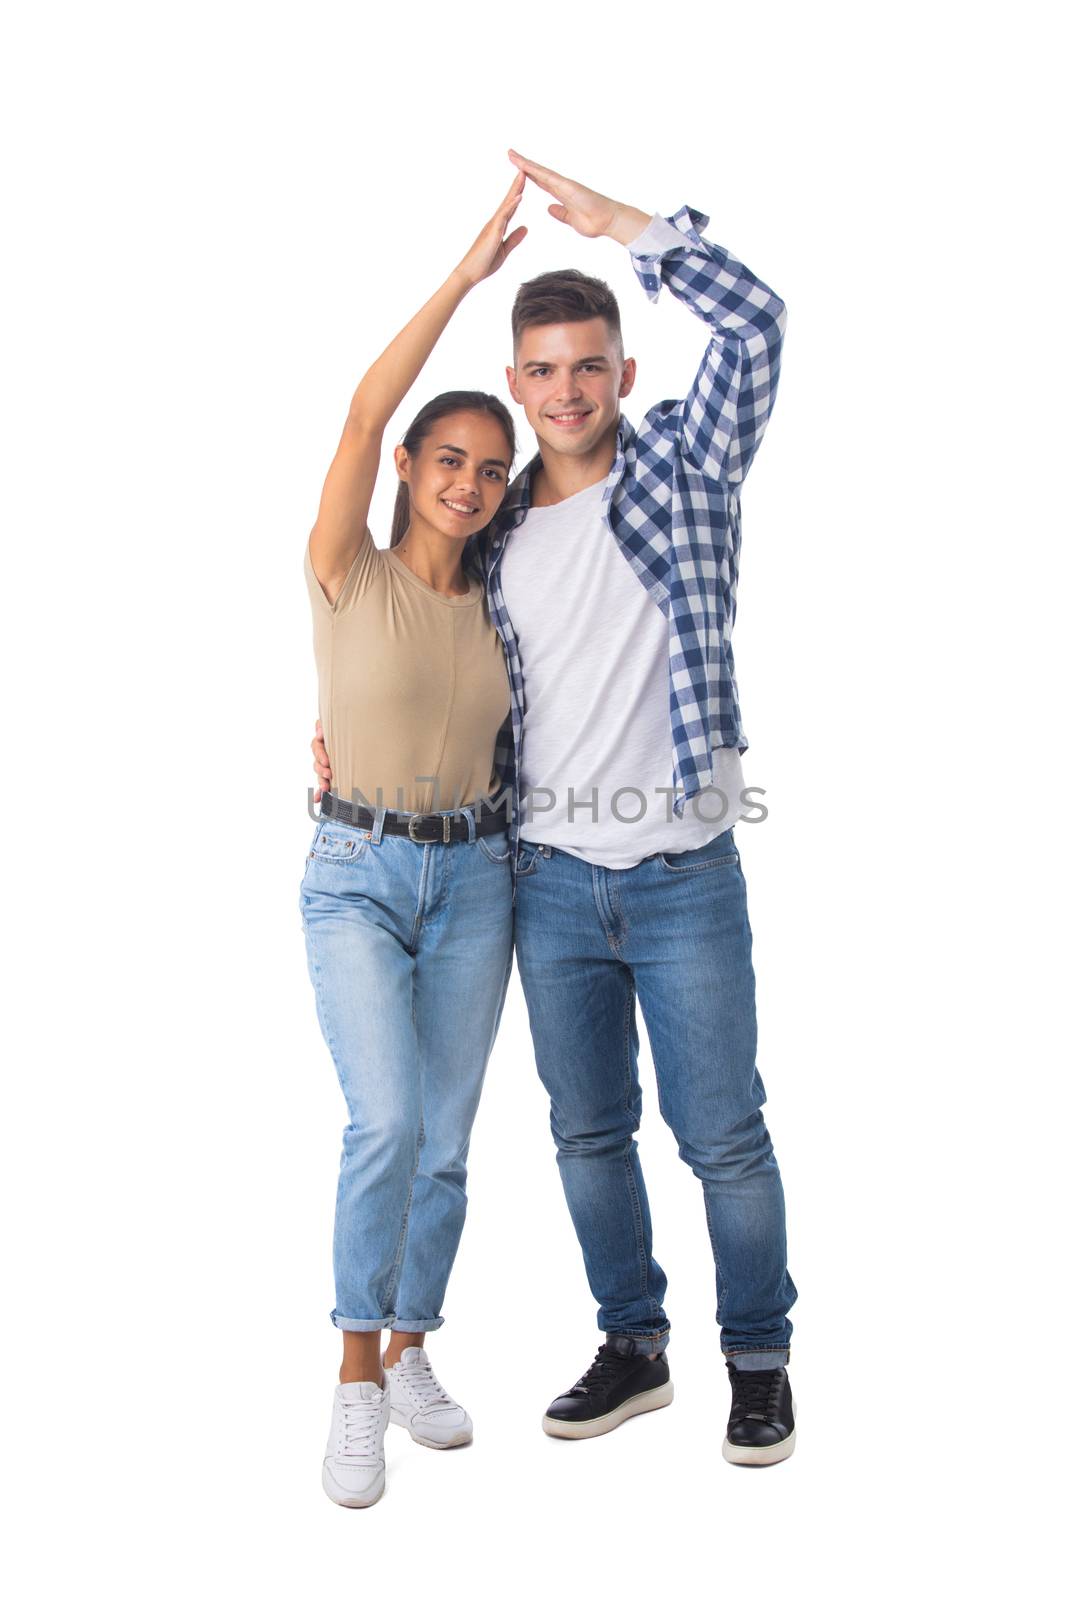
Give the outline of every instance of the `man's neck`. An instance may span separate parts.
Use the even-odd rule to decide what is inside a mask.
[[[557,453],[542,442],[540,470],[536,472],[531,488],[530,506],[539,508],[555,505],[600,481],[608,475],[615,459],[618,418],[590,453],[579,456],[568,456]]]

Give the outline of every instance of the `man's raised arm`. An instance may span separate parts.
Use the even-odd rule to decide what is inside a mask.
[[[650,299],[656,300],[662,282],[712,328],[712,337],[681,412],[682,445],[686,454],[703,470],[736,486],[742,482],[769,420],[776,393],[786,318],[785,303],[740,261],[700,235],[709,218],[685,206],[667,220],[658,215],[629,246],[635,270]]]
[[[736,486],[743,480],[768,422],[775,398],[786,319],[784,302],[724,248],[706,241],[699,233],[709,219],[685,206],[668,220],[626,206],[509,151],[512,162],[555,199],[548,212],[586,237],[611,237],[627,247],[642,285],[654,301],[663,283],[711,327],[712,336],[687,398],[678,404],[682,449],[700,470]]]

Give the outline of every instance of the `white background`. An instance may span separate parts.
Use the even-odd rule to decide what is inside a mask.
[[[1046,6],[489,6],[41,5],[4,28],[4,391],[8,1111],[4,1121],[5,1440],[18,1593],[186,1594],[783,1593],[1013,1592],[1037,1584],[1053,1538],[1049,1473],[1062,1419],[1062,1245],[1049,1226],[1061,1162],[1057,1061],[1061,724],[1051,656],[1063,603],[1058,448],[1064,272],[1055,241],[1054,61]],[[432,1355],[477,1422],[470,1451],[429,1453],[391,1429],[387,1496],[366,1514],[335,1509],[318,1482],[340,1341],[331,1324],[330,1228],[343,1108],[307,981],[298,910],[316,693],[301,555],[351,391],[368,363],[458,259],[509,183],[508,145],[646,210],[703,209],[710,232],[784,295],[791,313],[777,410],[746,488],[737,655],[752,782],[768,789],[769,821],[739,831],[755,932],[763,1078],[789,1206],[800,1443],[792,1462],[762,1475],[729,1468],[719,1454],[728,1400],[699,1191],[659,1120],[646,1050],[643,1157],[669,1290],[675,1406],[582,1446],[545,1439],[541,1409],[585,1367],[598,1341],[515,982],[473,1141],[468,1227]],[[611,280],[639,376],[628,414],[685,391],[703,348],[702,330],[669,295],[649,306],[620,247],[569,234],[531,187],[521,214],[532,232],[508,267],[465,302],[396,424],[446,386],[504,387],[508,307],[520,278],[570,263]],[[385,470],[371,524],[384,543],[393,489]]]

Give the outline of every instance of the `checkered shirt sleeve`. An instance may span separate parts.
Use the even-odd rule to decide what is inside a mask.
[[[747,268],[722,247],[704,240],[700,232],[709,218],[685,206],[667,220],[657,216],[648,230],[630,248],[637,276],[652,301],[657,301],[662,283],[710,326],[713,334],[686,400],[664,403],[655,410],[662,428],[678,430],[685,457],[701,470],[737,488],[743,481],[769,420],[776,393],[786,321],[785,303]],[[646,241],[659,247],[655,254],[641,253]]]

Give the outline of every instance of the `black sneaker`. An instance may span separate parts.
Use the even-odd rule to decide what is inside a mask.
[[[791,1390],[785,1366],[764,1370],[737,1370],[731,1361],[726,1361],[734,1397],[722,1450],[726,1460],[735,1464],[758,1466],[771,1465],[786,1459],[793,1453],[795,1442],[795,1426]]]
[[[636,1351],[633,1338],[610,1333],[586,1373],[572,1388],[552,1402],[542,1419],[545,1433],[562,1438],[584,1438],[606,1433],[634,1415],[669,1405],[674,1393],[666,1357],[661,1354],[654,1361]]]

